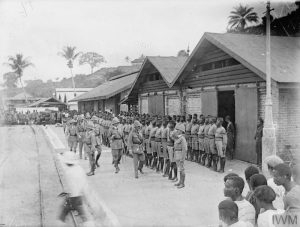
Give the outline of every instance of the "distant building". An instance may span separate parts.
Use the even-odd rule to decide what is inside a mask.
[[[70,102],[70,100],[83,94],[91,90],[93,88],[75,88],[75,92],[74,93],[74,88],[56,88],[53,96],[57,99],[62,102],[66,102],[71,110],[78,110],[78,107],[77,102]]]
[[[144,54],[143,56],[142,54],[139,58],[135,59],[132,61],[131,62],[132,65],[142,65],[145,58]]]
[[[37,97],[34,97],[30,94],[26,92],[22,92],[12,97],[6,98],[3,100],[6,108],[12,108],[23,107],[27,106],[27,105],[37,101],[41,98]],[[27,103],[26,101],[27,98]]]

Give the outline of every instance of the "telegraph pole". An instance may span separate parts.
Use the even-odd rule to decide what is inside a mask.
[[[270,1],[267,2],[266,11],[266,89],[265,112],[265,118],[263,131],[262,146],[262,169],[265,174],[267,171],[266,165],[265,165],[264,161],[267,156],[274,155],[276,154],[276,145],[275,128],[273,122],[272,104],[271,85],[271,45],[270,22],[270,13],[272,9],[270,7]]]

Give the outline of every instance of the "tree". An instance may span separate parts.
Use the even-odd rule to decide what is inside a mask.
[[[59,93],[59,97],[58,98],[60,102],[61,100],[61,95]]]
[[[75,83],[74,81],[72,67],[73,69],[73,64],[76,58],[80,56],[81,52],[75,53],[76,47],[68,46],[67,46],[63,48],[62,52],[60,52],[57,54],[63,57],[67,60],[67,66],[69,67],[71,75],[73,87],[75,93]]]
[[[64,103],[67,103],[67,98],[65,93],[64,98]]]
[[[11,72],[7,72],[9,73],[6,73],[3,75],[4,83],[5,86],[10,89],[12,88],[16,88],[17,86],[17,82],[18,78],[16,74],[17,73]]]
[[[177,53],[177,57],[188,57],[189,56],[187,52],[185,50],[181,50]]]
[[[241,3],[238,7],[234,7],[234,11],[229,12],[232,14],[229,17],[228,27],[229,25],[231,30],[233,28],[240,31],[243,31],[248,23],[253,23],[253,22],[257,23],[258,21],[258,17],[256,12],[253,12],[254,7],[242,6]]]
[[[105,60],[103,56],[97,53],[93,52],[89,52],[82,54],[79,60],[79,64],[81,65],[85,64],[89,64],[91,68],[91,74],[93,73],[93,69],[100,66],[101,63],[105,62]]]
[[[27,102],[27,99],[25,91],[22,80],[23,72],[24,74],[24,69],[30,66],[34,66],[33,63],[30,62],[29,58],[24,58],[23,54],[16,54],[16,56],[9,56],[8,59],[8,63],[5,63],[9,66],[10,66],[13,71],[17,76],[17,77],[19,80],[24,93],[26,102]]]

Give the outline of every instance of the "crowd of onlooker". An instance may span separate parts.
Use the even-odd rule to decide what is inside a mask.
[[[245,227],[257,226],[260,227],[287,226],[299,226],[298,224],[300,212],[300,165],[296,164],[291,166],[287,164],[277,156],[270,156],[266,158],[265,162],[268,168],[269,176],[266,176],[261,173],[257,167],[253,166],[248,167],[244,172],[244,176],[240,176],[238,174],[232,173],[227,174],[224,178],[224,196],[229,198],[220,202],[218,206],[219,212],[220,226]],[[246,183],[248,184],[250,190],[245,197],[242,194]],[[245,182],[243,177],[247,180]]]

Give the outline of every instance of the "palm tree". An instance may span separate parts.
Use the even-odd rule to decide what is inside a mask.
[[[228,24],[230,27],[230,29],[234,28],[238,30],[243,31],[248,23],[252,23],[253,22],[257,23],[258,21],[258,17],[256,12],[253,12],[254,7],[242,6],[241,3],[238,7],[234,7],[235,10],[230,12],[232,14],[229,16],[229,20]]]
[[[10,66],[13,71],[17,76],[17,77],[19,80],[25,96],[25,100],[27,104],[27,98],[23,84],[22,80],[23,72],[24,74],[24,69],[30,66],[34,66],[33,63],[30,62],[29,58],[24,58],[23,54],[16,54],[16,56],[9,56],[8,59],[8,63],[5,64],[9,66]]]
[[[81,52],[75,53],[75,51],[76,47],[68,46],[67,46],[63,48],[62,52],[60,52],[57,54],[63,57],[67,60],[67,66],[69,67],[71,74],[72,81],[74,92],[75,94],[75,84],[73,74],[72,67],[73,69],[73,63],[76,58],[81,54]]]

